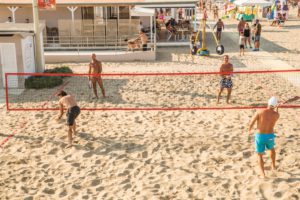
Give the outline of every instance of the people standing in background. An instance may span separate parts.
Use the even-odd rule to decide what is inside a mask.
[[[219,10],[218,12],[218,7],[219,6],[215,5],[213,10],[214,16],[214,20],[218,20],[219,19],[218,14]]]
[[[10,17],[8,17],[8,20],[4,23],[13,23],[12,18]]]
[[[245,26],[245,22],[246,23],[243,19],[243,17],[242,17],[239,22],[237,28],[238,33],[240,33],[244,30]]]
[[[240,56],[244,55],[245,41],[245,39],[244,32],[241,32],[239,38],[239,44],[240,52]]]
[[[144,30],[144,27],[142,22],[141,20],[138,26],[139,31]]]
[[[297,16],[300,17],[300,0],[298,0],[298,5],[297,3],[298,8],[298,12]]]
[[[261,24],[260,24],[258,19],[256,19],[255,28],[256,26],[254,36],[254,47],[253,51],[259,51],[260,45],[260,38],[262,29]]]
[[[251,29],[249,23],[246,23],[245,26],[244,30],[245,44],[245,48],[247,48],[247,41],[248,43],[250,48],[252,48],[251,43],[251,38],[250,40],[251,34]]]

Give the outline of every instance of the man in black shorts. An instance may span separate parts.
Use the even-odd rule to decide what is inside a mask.
[[[223,29],[224,31],[224,24],[222,20],[220,18],[217,23],[215,25],[213,29],[215,29],[217,26],[216,36],[218,41],[222,40],[221,39],[221,34]]]
[[[220,83],[220,89],[217,98],[217,105],[219,102],[219,100],[222,93],[224,89],[225,87],[228,91],[227,98],[226,102],[229,103],[229,100],[230,98],[233,85],[231,77],[232,75],[233,70],[233,66],[230,62],[229,64],[229,57],[230,56],[226,55],[224,57],[224,63],[221,65],[220,70],[220,74],[221,78]]]
[[[75,135],[76,133],[76,124],[75,120],[78,116],[80,113],[80,109],[77,104],[73,96],[69,95],[64,91],[60,91],[57,95],[60,99],[59,98],[60,114],[57,119],[58,120],[60,120],[63,115],[64,111],[64,107],[68,108],[67,109],[67,115],[66,113],[67,118],[67,124],[69,128],[68,131],[68,137],[69,143],[67,147],[65,148],[68,148],[72,146],[72,143],[73,139],[72,134]]]

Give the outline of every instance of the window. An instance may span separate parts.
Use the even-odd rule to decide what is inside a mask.
[[[83,21],[85,19],[94,19],[94,7],[83,7],[81,9],[82,13],[82,17]]]
[[[129,14],[130,10],[129,12],[129,6],[120,6],[119,9],[119,18],[122,19],[129,19]]]

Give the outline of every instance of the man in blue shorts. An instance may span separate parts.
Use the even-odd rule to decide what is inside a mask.
[[[276,98],[275,97],[271,97],[268,102],[268,107],[265,109],[260,110],[256,112],[251,121],[249,127],[249,133],[251,133],[252,128],[256,122],[258,131],[255,135],[255,144],[256,152],[258,156],[258,160],[260,172],[260,176],[261,178],[265,178],[264,166],[263,155],[266,149],[271,151],[270,152],[270,156],[272,161],[272,170],[275,170],[275,162],[276,156],[274,147],[275,145],[275,140],[274,127],[280,116],[278,112],[278,102]]]

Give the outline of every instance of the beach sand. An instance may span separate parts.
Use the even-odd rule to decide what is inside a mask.
[[[256,110],[156,111],[82,111],[77,121],[79,131],[75,137],[76,142],[72,148],[66,150],[67,140],[67,129],[64,119],[57,122],[55,118],[59,112],[51,111],[21,111],[7,112],[1,104],[0,117],[0,142],[10,134],[15,134],[0,150],[0,199],[155,199],[287,199],[299,199],[300,187],[300,109],[279,109],[281,116],[275,130],[276,134],[277,172],[271,172],[269,154],[264,155],[267,179],[259,179],[253,140],[253,133],[248,134],[248,123]],[[179,77],[164,77],[158,80],[147,77],[137,77],[124,80],[119,78],[106,80],[107,94],[112,96],[106,100],[90,101],[88,96],[77,94],[78,103],[84,107],[102,106],[117,107],[138,107],[215,106],[215,100],[218,84],[218,77],[204,77],[196,79],[197,85],[193,84],[195,79]],[[222,56],[213,55],[209,58],[196,58],[193,62],[186,53],[187,48],[176,48],[173,54],[170,49],[162,49],[156,62],[104,63],[104,72],[172,72],[217,71],[222,61]],[[259,85],[257,77],[249,76],[248,79],[236,77],[236,89],[232,97],[234,106],[240,105],[265,104],[271,94],[287,97],[299,94],[298,88],[286,82],[284,78],[273,75],[259,78],[262,88],[256,92],[250,84]],[[252,57],[260,53],[246,52],[246,56],[239,58],[237,51],[237,42],[227,39],[225,43],[232,62],[237,70],[268,69],[259,57]],[[28,92],[23,97],[27,102],[19,103],[18,107],[40,106],[47,102],[45,106],[52,107],[56,105],[55,99],[47,101],[53,90],[44,90],[43,94]],[[88,88],[81,79],[70,78],[70,85],[83,86],[78,91],[84,91]],[[78,73],[86,72],[87,64],[77,64],[72,67]],[[66,86],[70,93],[76,93],[76,89]],[[224,93],[221,106],[226,106]]]
[[[299,194],[299,179],[300,169],[299,148],[300,142],[299,133],[300,122],[299,118],[300,110],[285,109],[280,111],[281,117],[276,129],[276,144],[278,171],[274,175],[270,170],[270,160],[266,154],[266,180],[259,180],[253,142],[253,136],[247,132],[247,125],[254,110],[240,111],[137,111],[83,112],[78,119],[78,135],[74,138],[79,142],[70,149],[63,149],[67,145],[66,130],[63,120],[58,123],[54,120],[56,113],[51,111],[45,112],[7,113],[0,123],[2,136],[17,130],[23,121],[28,123],[1,149],[0,173],[1,199],[23,199],[27,198],[40,199],[149,199],[214,199],[218,198],[233,199],[296,199]]]

